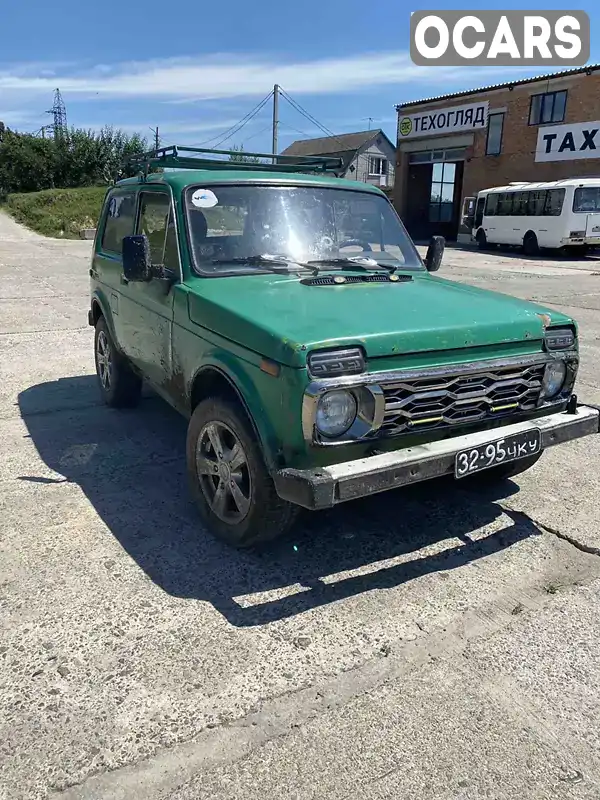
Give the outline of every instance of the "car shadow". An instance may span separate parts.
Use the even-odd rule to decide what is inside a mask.
[[[253,626],[293,616],[351,596],[378,589],[391,588],[430,573],[452,570],[499,552],[540,532],[531,522],[499,507],[497,501],[519,490],[510,480],[485,493],[466,489],[452,480],[440,480],[365,498],[325,512],[304,514],[295,529],[286,537],[259,550],[239,552],[224,545],[204,531],[189,496],[185,466],[186,421],[155,395],[145,398],[135,411],[117,411],[101,405],[95,376],[79,376],[31,386],[19,395],[19,408],[31,438],[43,461],[56,475],[19,475],[20,480],[37,484],[43,497],[65,482],[77,483],[113,536],[150,579],[172,596],[208,601],[234,626]],[[482,536],[481,529],[494,524],[494,532]],[[505,525],[496,524],[503,513]]]

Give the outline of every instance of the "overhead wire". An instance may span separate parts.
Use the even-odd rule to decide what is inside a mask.
[[[212,146],[217,148],[237,133],[255,117],[272,97],[274,91],[272,91],[249,112],[231,127],[200,143],[199,147],[215,142]]]
[[[242,146],[247,142],[259,135],[272,128],[272,126],[270,122],[268,125],[243,140],[242,145]]]
[[[346,146],[337,134],[336,134],[321,123],[312,115],[291,97],[285,90],[280,87],[280,93],[292,106],[299,113],[316,126],[329,137],[333,138],[339,142],[344,147]]]

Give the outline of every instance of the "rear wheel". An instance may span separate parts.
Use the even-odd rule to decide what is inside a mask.
[[[117,350],[104,317],[100,317],[95,328],[95,359],[96,369],[100,390],[106,404],[112,407],[135,407],[140,400],[142,381],[132,370],[128,362]]]
[[[190,420],[187,438],[187,469],[192,493],[202,518],[212,533],[227,543],[239,548],[257,545],[278,538],[291,527],[298,513],[298,507],[279,498],[265,464],[258,442],[243,410],[233,402],[215,398],[202,401],[196,408]]]
[[[531,256],[535,256],[539,254],[539,247],[538,240],[536,234],[532,231],[528,231],[525,236],[523,242],[523,250],[526,255]]]

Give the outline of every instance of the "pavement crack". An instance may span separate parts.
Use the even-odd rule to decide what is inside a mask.
[[[595,547],[582,543],[574,537],[542,522],[536,519],[525,512],[511,509],[512,513],[523,518],[541,530],[565,541],[581,552],[596,556],[600,556],[600,548]]]

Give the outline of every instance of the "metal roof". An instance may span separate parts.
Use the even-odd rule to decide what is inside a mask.
[[[396,110],[404,110],[408,107],[412,106],[416,106],[446,99],[457,98],[500,89],[532,83],[543,80],[557,78],[565,76],[586,73],[590,74],[594,71],[600,69],[600,63],[595,63],[585,66],[561,71],[553,73],[540,75],[533,77],[505,82],[462,91],[445,94],[399,104],[395,106]]]
[[[280,155],[291,156],[313,156],[338,154],[354,152],[377,137],[382,136],[389,142],[390,146],[395,147],[382,129],[373,129],[366,131],[347,133],[319,138],[296,140],[284,150]]]

